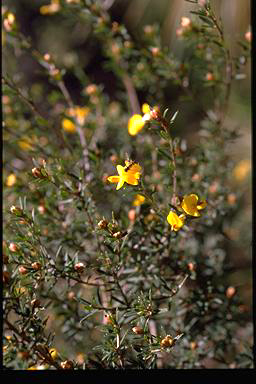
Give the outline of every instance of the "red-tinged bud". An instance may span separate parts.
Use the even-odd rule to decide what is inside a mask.
[[[231,286],[227,288],[226,293],[226,297],[230,299],[231,298],[235,295],[236,291],[236,289],[232,286]]]
[[[27,268],[23,266],[20,266],[19,269],[18,268],[20,274],[22,275],[26,275],[28,272]]]
[[[42,266],[40,262],[33,262],[31,266],[33,269],[37,271],[41,269]]]
[[[82,273],[84,271],[85,267],[85,265],[81,262],[79,262],[75,264],[74,267],[75,271],[79,272],[77,273]]]
[[[139,326],[136,326],[132,328],[132,331],[136,334],[143,334],[144,333],[143,329]]]
[[[65,361],[60,363],[62,369],[73,369],[73,362],[69,360],[67,360]]]
[[[170,335],[168,335],[163,339],[162,339],[160,343],[161,347],[166,347],[164,348],[170,347],[174,344],[174,340],[172,339]]]
[[[13,252],[17,252],[19,249],[18,245],[14,243],[10,243],[9,248],[10,251]]]

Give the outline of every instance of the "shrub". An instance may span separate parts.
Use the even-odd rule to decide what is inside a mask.
[[[100,75],[91,78],[81,46],[62,56],[56,52],[41,51],[32,38],[28,38],[14,8],[3,7],[3,42],[6,56],[3,76],[4,150],[4,236],[3,251],[4,365],[6,369],[73,369],[232,368],[252,368],[251,314],[239,293],[239,283],[230,285],[230,275],[236,268],[229,246],[238,235],[231,222],[244,211],[243,194],[233,182],[234,176],[244,180],[250,170],[247,163],[235,168],[226,145],[239,137],[238,131],[229,127],[225,119],[230,98],[231,84],[243,78],[243,68],[250,57],[250,31],[239,41],[241,53],[236,57],[232,56],[221,25],[209,1],[191,1],[192,16],[182,18],[176,35],[187,52],[180,59],[162,44],[158,25],[146,25],[139,40],[131,35],[123,23],[113,21],[104,3],[84,0],[52,0],[50,4],[34,5],[36,14],[50,23],[58,23],[69,31],[77,26],[86,27],[93,47],[98,46],[100,61]],[[23,60],[35,70],[28,79],[24,75]],[[192,137],[182,126],[190,128],[192,120],[197,124]],[[171,105],[167,104],[171,90],[176,96]]]

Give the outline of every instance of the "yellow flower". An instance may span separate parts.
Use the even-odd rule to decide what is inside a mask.
[[[145,199],[146,198],[142,195],[138,194],[135,196],[135,198],[132,204],[134,206],[139,206],[144,203]]]
[[[171,230],[173,231],[177,231],[181,229],[184,224],[185,220],[185,215],[183,214],[182,213],[179,217],[174,211],[170,211],[167,217],[167,220],[168,222],[171,226]]]
[[[28,151],[33,149],[33,147],[32,143],[35,142],[36,139],[35,136],[32,136],[32,138],[28,137],[24,137],[24,138],[18,141],[18,144],[21,149],[25,151]]]
[[[249,160],[247,159],[243,159],[245,160],[241,160],[236,166],[233,171],[233,174],[236,180],[239,181],[239,182],[244,180],[247,176],[251,168],[251,165]]]
[[[116,189],[117,190],[118,190],[122,187],[125,182],[128,184],[133,185],[138,185],[138,181],[140,177],[141,173],[141,168],[139,164],[131,162],[132,161],[125,161],[125,167],[121,166],[122,165],[117,165],[117,169],[118,175],[110,176],[106,179],[110,182],[113,183],[118,183]]]
[[[61,9],[60,8],[59,0],[51,0],[51,4],[42,6],[40,8],[40,13],[43,15],[48,14],[52,14],[57,12]]]
[[[77,122],[79,125],[83,125],[88,114],[90,110],[88,107],[81,107],[77,106],[73,108],[70,108],[67,112],[68,115],[75,118]]]
[[[11,174],[7,177],[6,184],[8,187],[12,187],[16,182],[16,176],[15,174]]]
[[[128,124],[128,131],[131,136],[134,136],[138,134],[142,129],[144,127],[145,123],[151,119],[150,114],[150,108],[148,104],[144,103],[142,106],[142,111],[144,115],[143,116],[139,114],[135,114],[129,119]]]
[[[184,196],[184,197],[181,204],[182,209],[184,210],[186,214],[197,217],[201,216],[199,215],[201,214],[197,211],[204,209],[205,208],[207,204],[205,200],[198,202],[199,199],[197,195],[195,194],[189,194],[191,195]]]
[[[75,125],[70,119],[64,118],[62,121],[62,128],[67,132],[72,133],[76,132],[76,128]]]

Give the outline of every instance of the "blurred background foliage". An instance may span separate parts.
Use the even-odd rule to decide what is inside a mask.
[[[15,13],[21,32],[31,41],[31,45],[42,54],[48,53],[53,57],[57,67],[64,70],[63,79],[75,104],[86,105],[89,98],[81,84],[97,84],[104,94],[104,104],[113,117],[113,127],[117,120],[126,128],[128,118],[134,112],[123,96],[124,85],[108,64],[106,49],[115,54],[115,47],[105,47],[99,41],[86,17],[82,20],[72,16],[72,11],[60,12],[43,15],[39,11],[42,6],[49,4],[49,1],[13,0],[4,0],[2,4]],[[226,150],[234,164],[232,174],[226,179],[235,196],[239,196],[240,208],[227,229],[231,241],[227,241],[226,247],[228,254],[235,266],[235,272],[229,275],[229,284],[237,286],[248,309],[248,317],[252,316],[251,217],[251,73],[250,64],[246,64],[243,71],[246,76],[241,82],[238,78],[232,85],[230,101],[225,122],[226,126],[237,130],[239,137],[227,145]],[[153,25],[159,28],[162,46],[171,51],[173,57],[182,62],[188,60],[189,54],[193,59],[193,52],[187,48],[183,40],[176,37],[182,15],[192,17],[190,12],[194,4],[179,0],[106,0],[102,2],[110,15],[112,20],[124,24],[128,32],[139,46],[143,48],[146,26]],[[146,102],[163,107],[170,107],[172,111],[183,111],[173,129],[173,134],[186,139],[189,147],[195,144],[203,115],[201,109],[202,104],[206,110],[215,98],[207,88],[199,87],[192,96],[186,94],[180,85],[163,79],[156,83],[154,79],[146,79],[141,86],[136,74],[139,64],[143,73],[147,62],[136,63],[136,56],[129,69],[137,90],[140,105]],[[54,84],[51,84],[41,67],[31,54],[5,43],[5,31],[3,31],[3,53],[2,57],[3,73],[7,72],[22,89],[28,89],[33,100],[43,114],[47,116],[50,108],[55,108],[56,116],[64,111],[58,108],[59,96]],[[213,0],[212,3],[217,15],[221,17],[224,28],[225,37],[229,44],[232,57],[238,55],[240,49],[237,41],[243,39],[250,25],[250,0]],[[27,170],[31,168],[31,155],[15,151],[14,147],[7,145],[9,135],[4,133],[3,180],[6,187],[5,198],[8,206],[16,202],[17,194],[25,191],[28,180]],[[110,156],[119,150],[127,140],[128,135],[125,129],[113,141],[106,131],[101,144],[95,147],[98,151],[103,151]],[[8,176],[13,173],[18,175],[15,194],[9,193]],[[111,211],[103,204],[100,193],[96,198],[103,213],[109,215]],[[201,69],[192,67],[192,77],[197,84]],[[27,129],[28,122],[24,119],[22,125],[13,126],[16,131]],[[130,141],[123,149],[123,153],[135,151]],[[115,212],[119,209],[121,203],[116,201],[110,196]],[[47,131],[45,131],[46,141],[42,138],[40,144],[47,149]],[[102,177],[114,170],[106,165]],[[19,105],[10,105],[12,109],[18,113]],[[3,105],[8,108],[7,99],[3,99]],[[33,126],[29,136],[33,141]],[[121,114],[126,110],[126,116]],[[82,70],[78,69],[77,62]]]

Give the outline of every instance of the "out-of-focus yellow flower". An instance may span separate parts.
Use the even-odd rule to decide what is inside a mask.
[[[7,177],[6,184],[8,187],[12,187],[16,182],[16,176],[15,174],[11,174]]]
[[[77,106],[73,108],[69,108],[66,113],[68,117],[69,116],[73,118],[74,118],[77,123],[78,124],[82,126],[84,123],[86,118],[90,111],[91,110],[87,107],[81,107]],[[73,123],[70,119],[66,118],[65,117],[62,121],[62,128],[67,132],[73,133],[76,132],[76,128],[75,123]]]
[[[49,365],[45,364],[43,365],[35,365],[28,368],[26,369],[29,370],[45,370],[49,368]]]
[[[145,199],[146,198],[142,195],[138,194],[135,196],[135,198],[132,204],[134,206],[139,206],[144,203]]]
[[[70,119],[64,118],[62,121],[62,128],[67,132],[72,133],[76,132],[76,128],[75,125]]]
[[[144,103],[142,106],[142,111],[144,115],[143,116],[139,114],[135,114],[129,119],[128,124],[128,131],[131,136],[135,136],[136,135],[141,131],[145,124],[145,123],[151,119],[150,112],[150,108],[148,104]]]
[[[40,13],[43,15],[49,14],[53,14],[59,11],[60,9],[60,7],[59,0],[51,0],[51,4],[42,6],[40,8]]]
[[[117,190],[118,190],[123,186],[126,181],[127,184],[134,185],[138,185],[138,181],[140,177],[141,173],[141,168],[139,164],[127,160],[126,162],[125,160],[125,167],[118,165],[117,166],[118,175],[110,176],[106,179],[110,182],[113,183],[118,183],[116,189]]]
[[[28,151],[33,149],[33,142],[35,142],[35,136],[31,137],[33,138],[25,137],[22,139],[18,141],[18,144],[21,149],[25,151]]]
[[[247,159],[243,159],[245,160],[241,160],[236,166],[233,171],[234,178],[238,181],[240,182],[244,180],[247,176],[251,169],[251,164],[249,160]]]
[[[67,111],[67,115],[75,118],[77,122],[79,125],[83,125],[88,114],[89,114],[90,110],[88,107],[83,107],[77,106],[73,108],[71,108]]]
[[[185,216],[186,215],[182,214],[178,216],[174,211],[170,211],[167,217],[167,220],[168,222],[171,226],[171,230],[173,231],[177,231],[181,229],[184,224],[185,220]]]
[[[201,214],[197,211],[204,209],[205,208],[207,204],[205,200],[199,201],[198,202],[199,199],[197,195],[195,194],[189,194],[191,195],[184,196],[184,197],[181,204],[182,209],[184,210],[186,214],[197,217],[201,216],[199,215]]]

